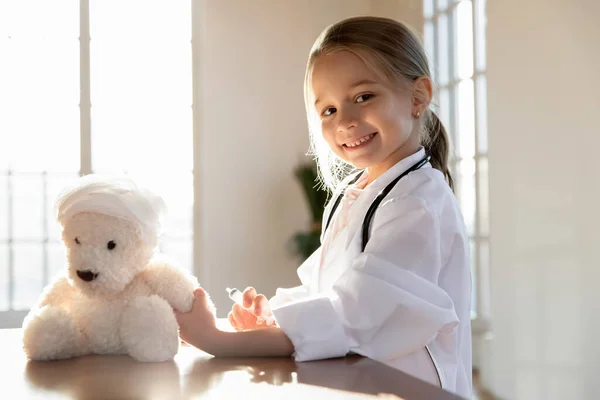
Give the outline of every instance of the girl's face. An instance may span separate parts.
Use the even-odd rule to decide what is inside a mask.
[[[419,147],[418,121],[412,116],[417,111],[424,112],[414,106],[412,86],[405,90],[391,85],[384,77],[376,73],[366,65],[360,57],[350,51],[340,51],[320,56],[313,65],[311,86],[316,113],[320,119],[323,137],[337,156],[359,169],[368,169],[369,182],[373,180],[402,159],[416,152]]]

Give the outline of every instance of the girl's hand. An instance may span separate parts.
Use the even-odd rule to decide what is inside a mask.
[[[245,330],[267,328],[277,326],[267,298],[261,294],[257,295],[256,290],[252,287],[247,287],[243,293],[243,307],[236,303],[228,314],[228,319],[231,325],[237,330]]]
[[[215,308],[207,292],[201,288],[197,288],[194,292],[194,301],[190,312],[184,313],[174,311],[180,330],[179,334],[181,339],[190,344],[203,350],[209,348],[220,332],[216,326]]]

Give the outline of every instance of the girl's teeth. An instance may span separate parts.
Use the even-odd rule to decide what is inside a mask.
[[[369,140],[373,137],[373,134],[372,134],[370,135],[369,135],[360,139],[360,140],[354,143],[348,144],[346,145],[349,147],[354,147],[359,145]]]

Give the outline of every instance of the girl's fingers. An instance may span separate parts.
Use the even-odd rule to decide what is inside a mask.
[[[256,323],[256,317],[248,310],[236,303],[232,308],[232,313],[238,327],[242,329],[250,329],[255,327]]]
[[[253,310],[255,315],[262,318],[263,320],[271,314],[270,304],[269,304],[268,300],[264,295],[260,294],[258,295],[257,295],[254,301],[254,308]]]
[[[243,295],[243,306],[246,308],[251,308],[255,298],[256,298],[257,294],[256,290],[252,287],[248,287],[244,290]]]
[[[233,321],[232,326],[237,330],[244,330],[249,328],[247,324],[247,318],[245,317],[245,313],[241,312],[238,308],[238,307],[242,309],[243,311],[243,308],[236,304],[232,309],[228,315],[228,319],[229,319],[229,315],[231,315],[230,323],[232,319]]]

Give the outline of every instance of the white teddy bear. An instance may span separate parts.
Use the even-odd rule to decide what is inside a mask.
[[[164,210],[163,200],[126,178],[105,178],[95,175],[88,175],[77,180],[75,185],[63,191],[56,202],[57,219],[62,228],[62,240],[66,248],[67,269],[65,274],[46,287],[36,305],[23,322],[23,346],[28,358],[35,360],[63,359],[89,354],[127,354],[139,361],[160,362],[172,359],[178,351],[179,341],[178,327],[173,310],[188,312],[192,309],[193,291],[199,285],[194,277],[156,258],[161,216]]]

